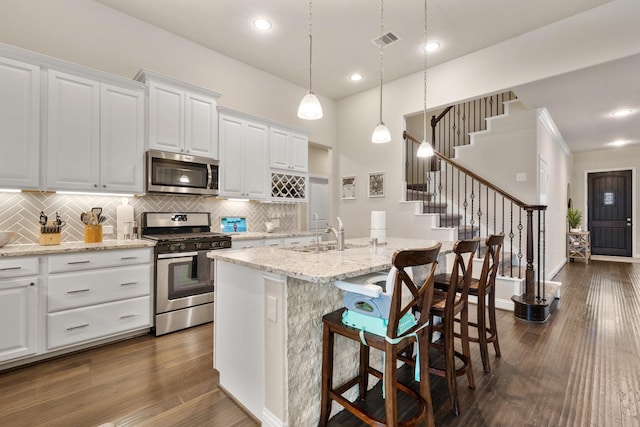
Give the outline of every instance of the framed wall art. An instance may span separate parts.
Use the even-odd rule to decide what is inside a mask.
[[[369,173],[368,180],[368,197],[371,198],[380,197],[384,197],[384,172],[377,172],[373,173]]]
[[[341,195],[343,200],[351,200],[356,199],[356,176],[347,176],[343,177],[342,176]]]

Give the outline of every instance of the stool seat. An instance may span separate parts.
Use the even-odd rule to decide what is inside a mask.
[[[387,327],[385,336],[366,331],[361,328],[344,324],[342,319],[348,309],[342,308],[322,316],[323,342],[321,408],[319,426],[327,426],[331,413],[332,400],[336,402],[368,425],[375,426],[411,427],[425,424],[430,427],[434,427],[434,423],[429,376],[429,335],[428,331],[429,311],[433,298],[433,278],[437,265],[437,260],[441,243],[430,248],[395,251],[392,260],[393,287]],[[333,386],[335,334],[359,343],[359,361],[358,374],[337,386]],[[369,375],[382,380],[385,405],[385,417],[381,418],[368,411],[366,405],[360,404],[367,396]],[[412,389],[409,385],[398,380],[397,361],[403,361],[419,371],[419,392]],[[416,409],[401,420],[398,409],[398,393],[403,393],[413,402]],[[426,277],[418,287],[407,270],[412,266],[430,266]],[[376,369],[370,365],[370,347],[384,352],[383,370]],[[360,398],[352,402],[343,395],[357,385]],[[413,343],[417,344],[417,359],[405,353],[413,352]],[[411,325],[407,327],[406,318],[413,319]],[[421,313],[416,318],[415,312]]]

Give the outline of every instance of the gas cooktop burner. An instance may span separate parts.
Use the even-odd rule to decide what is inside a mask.
[[[231,248],[231,237],[227,234],[210,231],[210,214],[206,212],[144,212],[143,217],[143,238],[157,241],[156,250],[157,254],[188,252],[200,250]]]
[[[143,235],[143,237],[149,239],[159,241],[173,241],[196,240],[212,240],[220,237],[225,238],[228,236],[227,234],[214,232],[197,232],[195,233],[182,233],[160,234]]]

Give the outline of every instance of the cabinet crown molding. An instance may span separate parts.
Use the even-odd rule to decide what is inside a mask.
[[[135,75],[134,80],[144,83],[150,81],[154,81],[178,87],[184,90],[199,92],[217,99],[221,97],[221,93],[186,82],[174,78],[157,72],[145,69],[140,69],[138,73]]]

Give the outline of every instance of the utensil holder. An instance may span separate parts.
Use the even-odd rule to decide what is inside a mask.
[[[97,243],[102,242],[102,224],[85,224],[84,227],[84,243]]]
[[[61,243],[61,233],[44,233],[40,232],[39,235],[39,239],[38,241],[39,245],[45,246],[52,245],[60,245]]]

